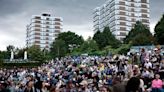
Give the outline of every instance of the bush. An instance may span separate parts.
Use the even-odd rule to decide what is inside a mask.
[[[8,68],[21,67],[36,67],[41,65],[43,63],[37,62],[30,62],[18,63],[14,63],[10,62],[12,63],[2,63],[2,66],[0,66],[4,68]]]

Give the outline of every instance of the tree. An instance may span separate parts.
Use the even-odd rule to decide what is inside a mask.
[[[43,62],[45,59],[43,53],[39,47],[37,46],[32,46],[28,48],[27,51],[28,55],[28,59],[32,60],[33,61],[39,61]]]
[[[95,40],[98,45],[98,46],[101,50],[104,46],[105,48],[105,44],[103,43],[104,39],[103,35],[99,30],[94,34],[93,39],[94,40]]]
[[[4,60],[3,55],[2,51],[1,50],[0,53],[0,67],[1,67],[3,63],[3,58]]]
[[[95,42],[92,38],[91,40],[91,37],[90,37],[85,41],[84,42],[81,46],[80,48],[81,50],[80,51],[84,53],[90,53],[94,52],[98,50],[98,46],[96,42],[96,40]]]
[[[117,39],[115,37],[111,32],[109,28],[110,27],[105,27],[105,28],[103,32],[103,36],[105,40],[105,43],[113,48],[118,48],[120,46],[121,42]]]
[[[105,27],[103,31],[103,32],[98,31],[94,34],[93,39],[95,40],[99,47],[101,49],[109,45],[113,48],[118,48],[121,43],[120,41],[115,38],[115,37],[111,32],[109,28],[110,27]]]
[[[146,25],[144,25],[139,21],[137,21],[134,27],[129,33],[124,40],[124,44],[125,42],[126,44],[130,43],[135,46],[144,45],[152,45],[154,41],[154,39],[151,33],[147,27],[144,26]]]
[[[4,53],[4,58],[6,59],[10,59],[11,51],[14,51],[15,49],[16,48],[12,45],[10,45],[6,47],[7,51],[2,52]]]
[[[155,30],[155,35],[154,36],[158,44],[164,45],[164,40],[163,42],[164,38],[164,13],[160,21],[156,24],[155,28],[154,32]]]
[[[66,46],[65,41],[61,40],[62,39],[57,39],[57,40],[53,42],[50,50],[52,52],[50,52],[53,58],[58,57],[62,57],[66,55]]]
[[[15,47],[13,45],[9,45],[8,47],[7,45],[7,51],[9,52],[14,51]]]
[[[59,34],[57,38],[57,40],[59,40],[60,42],[60,40],[64,41],[64,42],[66,46],[66,51],[67,53],[70,52],[70,48],[69,50],[70,46],[72,47],[73,45],[75,48],[82,44],[84,42],[83,37],[78,35],[73,32],[67,31],[69,32],[64,32]]]
[[[21,48],[23,49],[18,49],[17,54],[16,53],[15,58],[19,59],[23,59],[24,57],[24,53],[26,50],[26,48]]]

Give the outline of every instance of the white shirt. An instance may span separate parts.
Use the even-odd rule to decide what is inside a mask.
[[[148,62],[143,65],[148,69],[149,67],[152,68],[152,63]]]

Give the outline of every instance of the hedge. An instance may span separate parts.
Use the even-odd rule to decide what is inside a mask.
[[[3,68],[8,68],[21,67],[34,67],[41,66],[43,64],[39,62],[27,62],[25,63],[2,63],[0,67]]]

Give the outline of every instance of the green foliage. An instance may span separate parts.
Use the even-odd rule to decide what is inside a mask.
[[[156,24],[155,29],[155,35],[154,36],[158,44],[164,45],[164,40],[163,42],[164,38],[164,13],[160,21]]]
[[[98,46],[96,42],[97,41],[95,41],[90,38],[88,39],[86,40],[88,41],[86,41],[81,45],[80,50],[81,52],[86,53],[94,52],[98,50]]]
[[[131,46],[131,44],[123,44],[117,49],[117,53],[120,54],[127,54],[128,51],[129,53]]]
[[[124,43],[128,44],[129,43],[130,43],[135,46],[146,45],[152,45],[154,41],[154,39],[148,28],[144,26],[141,22],[137,21],[134,28],[131,30],[124,40]]]
[[[34,61],[39,61],[43,62],[45,59],[44,55],[40,48],[37,46],[31,46],[31,47],[27,49],[28,59]]]
[[[76,34],[73,32],[67,31],[69,32],[64,32],[59,34],[57,40],[63,40],[65,43],[66,47],[66,51],[67,53],[70,52],[70,46],[74,46],[75,48],[82,44],[83,44],[84,40],[83,40],[82,36],[80,36]]]
[[[103,32],[98,31],[94,34],[93,38],[96,42],[97,43],[99,48],[102,49],[107,46],[111,46],[113,48],[118,48],[120,46],[121,42],[115,38],[115,37],[111,32],[109,28],[110,27],[105,27],[103,31]]]
[[[14,50],[16,48],[12,45],[8,45],[10,46],[7,46],[7,51],[9,52]]]
[[[1,51],[0,52],[0,66],[2,66],[3,60],[3,55]]]
[[[105,47],[104,51],[105,49],[106,53],[107,56],[108,52],[112,53],[113,54],[127,54],[127,53],[130,49],[131,48],[131,44],[123,44],[118,48],[113,48],[110,46]]]
[[[36,67],[41,65],[43,63],[39,62],[27,62],[23,63],[2,63],[2,66],[0,67],[8,68],[21,67]]]
[[[47,60],[52,60],[52,57],[50,51],[48,51],[48,50],[44,48],[42,51],[44,56],[44,59]]]
[[[24,53],[26,50],[26,48],[22,48],[24,49],[18,49],[17,53],[14,57],[14,58],[19,59],[23,59],[24,57]]]
[[[58,57],[62,57],[66,55],[67,49],[65,41],[61,40],[62,39],[58,39],[54,42],[53,43],[50,50],[52,52],[50,52],[53,58]]]
[[[98,30],[94,35],[93,37],[93,41],[94,39],[98,45],[98,46],[101,50],[104,46],[105,48],[106,43],[105,45],[103,34]]]

